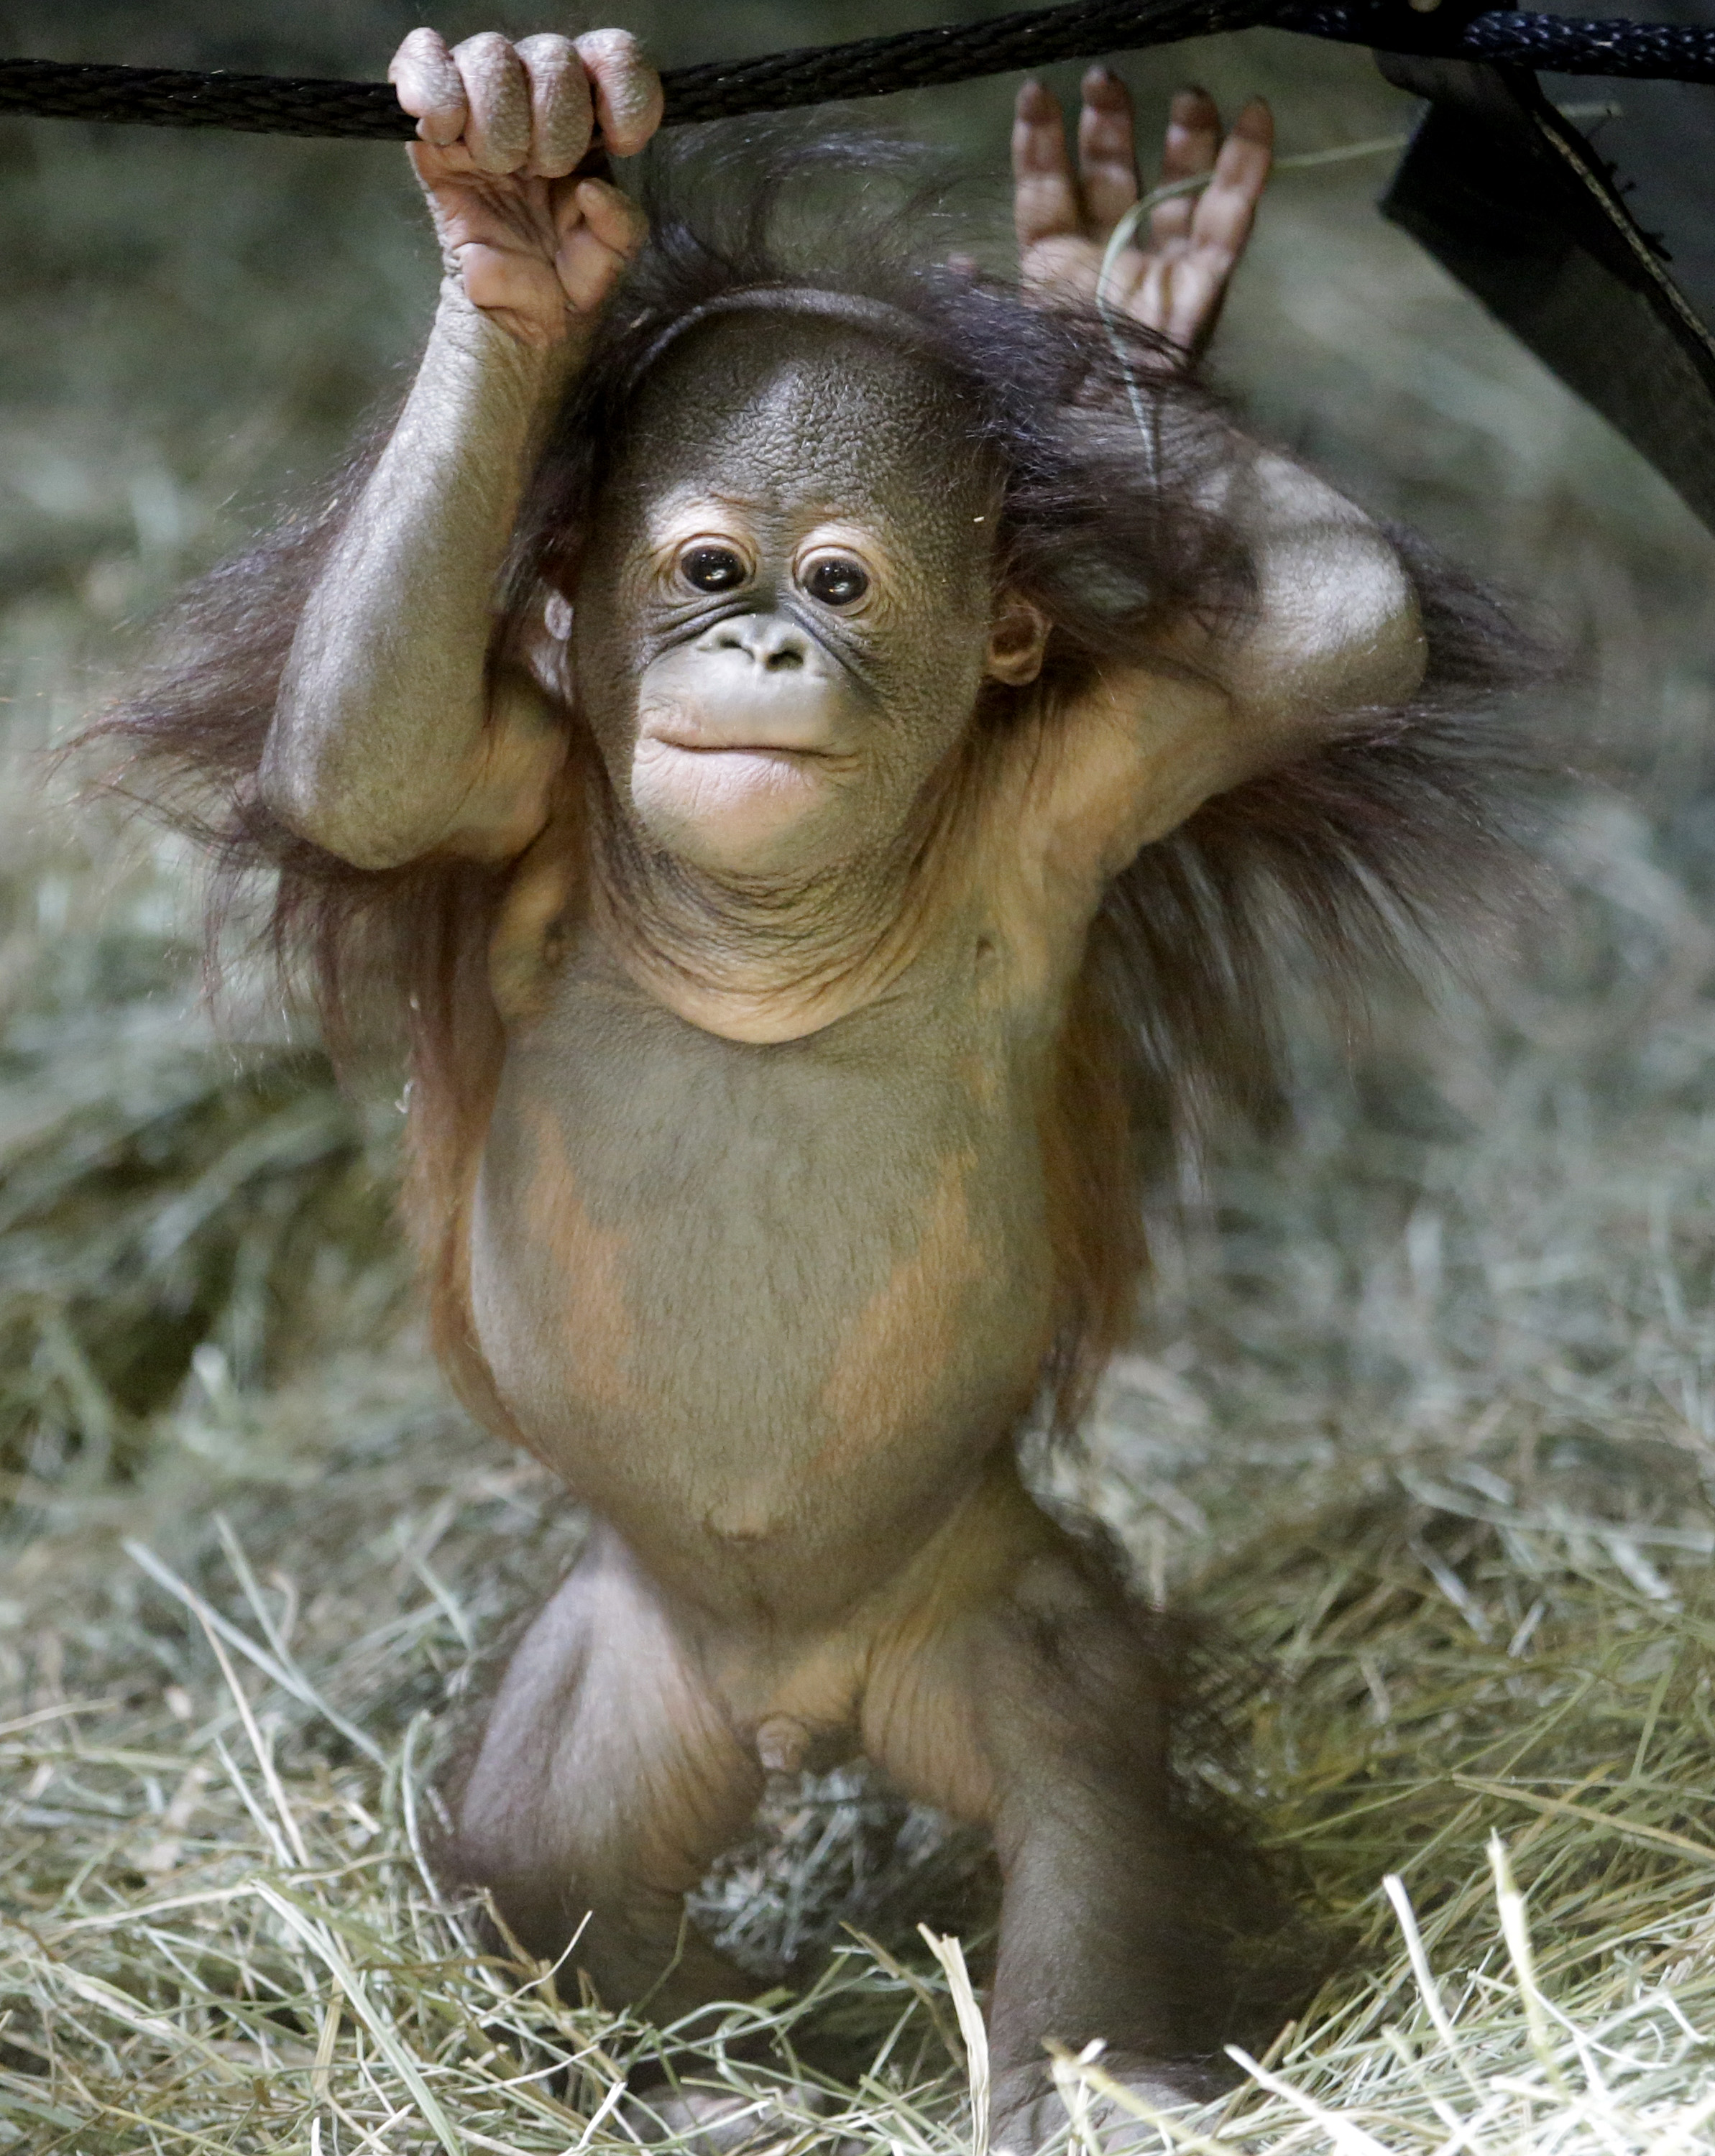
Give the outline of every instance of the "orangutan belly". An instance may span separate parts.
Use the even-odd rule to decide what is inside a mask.
[[[963,1013],[947,968],[799,1042],[732,1043],[689,1024],[624,981],[573,960],[544,1015],[511,1039],[475,1197],[471,1233],[471,1305],[478,1338],[502,1399],[531,1445],[616,1527],[660,1581],[705,1601],[758,1596],[838,1608],[875,1569],[878,1547],[908,1558],[969,1486],[977,1466],[1029,1405],[1048,1339],[1052,1296],[1032,1079],[974,995]]]

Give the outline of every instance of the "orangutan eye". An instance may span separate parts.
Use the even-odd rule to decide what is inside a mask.
[[[732,550],[716,546],[699,546],[687,552],[680,565],[684,579],[699,591],[713,593],[731,590],[744,582],[747,572],[743,561]]]
[[[869,586],[869,576],[857,562],[844,557],[817,560],[804,579],[804,588],[814,598],[826,605],[837,608],[851,605],[864,595]]]

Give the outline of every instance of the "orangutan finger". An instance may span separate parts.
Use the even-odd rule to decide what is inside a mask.
[[[575,218],[588,226],[593,238],[616,256],[627,259],[636,254],[648,235],[648,220],[643,210],[620,190],[608,182],[593,178],[581,181],[576,187],[574,202]]]
[[[1225,295],[1225,288],[1250,238],[1257,206],[1271,162],[1272,124],[1266,106],[1256,101],[1240,116],[1246,131],[1240,133],[1239,122],[1222,148],[1213,181],[1195,204],[1189,236],[1178,250],[1180,269],[1195,271],[1195,283],[1209,286],[1205,314],[1194,341],[1207,341]]]
[[[562,217],[562,243],[556,259],[563,289],[575,313],[590,314],[604,301],[617,277],[647,236],[647,223],[641,210],[616,187],[601,180],[588,179],[575,184],[569,230]]]
[[[1221,140],[1219,110],[1208,91],[1190,85],[1178,91],[1172,100],[1163,146],[1160,180],[1167,184],[1199,177],[1214,168]],[[1151,237],[1155,246],[1167,246],[1188,236],[1191,227],[1194,197],[1181,195],[1159,205],[1151,217]]]
[[[1105,239],[1137,198],[1139,186],[1136,155],[1132,100],[1128,87],[1112,71],[1099,67],[1090,69],[1084,78],[1078,133],[1080,181],[1085,212],[1096,239]]]
[[[593,127],[593,115],[588,76],[573,40],[553,33],[537,33],[518,41],[514,50],[525,71],[531,105],[531,133],[527,169],[541,177],[560,177],[573,170],[588,150]]]
[[[495,174],[511,173],[523,166],[528,157],[531,141],[531,97],[524,67],[510,41],[496,32],[479,33],[454,48],[452,56],[463,79],[469,111],[464,137],[476,169]]]
[[[1070,160],[1060,106],[1043,85],[1030,80],[1018,91],[1011,145],[1014,189],[1014,219],[1019,248],[1025,250],[1047,239],[1083,234],[1083,205]]]
[[[659,74],[645,59],[636,38],[628,31],[614,28],[588,33],[576,39],[576,49],[594,89],[598,120],[604,147],[614,156],[630,156],[640,151],[660,126],[665,107]]]
[[[419,28],[403,39],[388,66],[388,80],[394,85],[402,109],[418,120],[418,136],[424,141],[441,148],[456,141],[465,131],[468,112],[464,80],[442,36],[432,28]]]
[[[1263,100],[1253,98],[1240,113],[1219,152],[1211,183],[1197,201],[1191,216],[1190,237],[1194,247],[1225,249],[1235,260],[1248,237],[1272,167],[1274,132],[1271,112]]]

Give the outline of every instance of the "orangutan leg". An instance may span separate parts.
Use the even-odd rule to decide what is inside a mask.
[[[1183,2055],[1209,1973],[1186,1916],[1191,1848],[1173,1820],[1168,1800],[1167,1690],[1149,1624],[1101,1558],[1074,1541],[1000,1477],[968,1526],[988,1558],[964,1575],[987,1582],[978,1597],[946,1596],[906,1623],[877,1655],[864,1711],[865,1749],[911,1794],[990,1825],[1004,1881],[999,1954],[988,2014],[997,2143],[1026,2150],[1065,2120],[1048,2080],[1048,2042],[1076,2052],[1101,2037],[1107,2068],[1160,2102],[1208,2092],[1204,2074]],[[942,1577],[957,1580],[961,1567],[950,1550]]]
[[[571,1963],[588,1974],[606,2005],[646,2004],[650,2017],[663,2023],[709,2000],[747,1996],[757,1984],[685,1923],[682,1898],[746,1826],[763,1792],[763,1773],[710,1696],[669,1626],[653,1591],[615,1536],[598,1528],[591,1547],[522,1639],[503,1680],[458,1809],[456,1854],[461,1879],[490,1892],[503,1921],[533,1954],[557,1959],[576,1937]]]

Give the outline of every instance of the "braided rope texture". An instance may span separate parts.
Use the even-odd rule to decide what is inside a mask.
[[[1342,43],[1579,74],[1715,82],[1715,29],[1626,20],[1586,23],[1551,15],[1495,10],[1474,14],[1454,0],[1441,13],[1419,13],[1397,0],[1351,0],[1326,6],[1284,0],[1072,0],[1071,4],[956,25],[670,70],[663,76],[669,126],[925,87],[1265,24]],[[403,141],[416,131],[387,84],[69,64],[24,59],[0,61],[0,113],[310,136]]]

